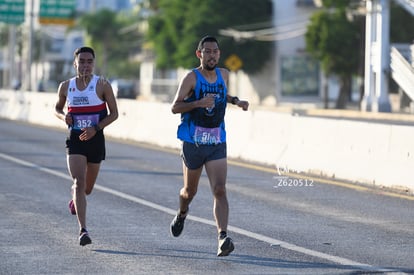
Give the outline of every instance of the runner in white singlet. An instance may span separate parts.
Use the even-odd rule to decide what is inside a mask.
[[[108,81],[93,74],[95,58],[95,54],[93,49],[89,47],[82,47],[75,50],[74,55],[74,67],[76,70],[76,76],[59,84],[58,92],[58,100],[55,106],[55,115],[60,119],[65,122],[69,130],[68,137],[66,141],[67,157],[67,163],[69,172],[73,180],[72,191],[72,198],[69,202],[69,208],[71,213],[77,216],[78,223],[80,228],[79,243],[83,246],[92,243],[86,225],[86,196],[91,193],[99,172],[101,161],[105,159],[105,142],[103,129],[118,118],[118,112],[116,100],[111,86]],[[64,112],[65,105],[67,105],[67,113]]]

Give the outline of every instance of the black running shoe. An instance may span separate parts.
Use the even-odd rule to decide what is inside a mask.
[[[84,246],[92,243],[91,237],[90,239],[87,229],[86,231],[86,229],[82,229],[80,235],[79,239],[81,247],[82,246]]]
[[[223,239],[219,239],[219,242],[217,256],[228,256],[234,249],[234,245],[232,240],[230,237],[226,237]]]
[[[177,213],[177,214],[171,223],[171,229],[170,227],[171,233],[174,237],[178,237],[182,232],[184,227],[184,223],[186,216],[184,216],[179,213]]]

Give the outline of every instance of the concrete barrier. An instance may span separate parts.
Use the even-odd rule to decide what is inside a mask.
[[[278,171],[314,174],[360,183],[406,190],[408,194],[413,194],[414,186],[412,171],[414,164],[414,127],[408,126],[352,120],[297,116],[286,113],[253,109],[245,113],[229,104],[226,117],[226,126],[228,134],[228,157],[275,167],[275,175]],[[120,117],[116,122],[105,129],[106,135],[122,139],[128,139],[178,149],[181,144],[176,138],[177,125],[180,121],[180,116],[171,114],[169,103],[149,102],[119,99],[118,104]],[[54,116],[54,105],[57,98],[56,94],[32,92],[18,92],[1,90],[0,95],[0,117],[48,126],[65,128],[64,124]]]

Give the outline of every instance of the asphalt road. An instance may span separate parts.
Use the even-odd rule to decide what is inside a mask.
[[[228,193],[230,205],[230,235],[235,241],[236,250],[229,257],[216,257],[217,237],[212,212],[212,198],[207,179],[203,173],[197,196],[192,203],[183,234],[177,239],[169,234],[169,225],[178,206],[178,192],[182,184],[181,163],[178,152],[146,145],[107,139],[107,159],[103,164],[94,192],[88,198],[88,227],[93,243],[85,247],[79,246],[77,221],[67,210],[71,184],[66,167],[64,142],[66,134],[59,130],[0,119],[0,274],[393,274],[414,273],[414,198],[389,194],[381,191],[325,180],[292,175],[287,167],[279,170],[229,161],[228,182]]]

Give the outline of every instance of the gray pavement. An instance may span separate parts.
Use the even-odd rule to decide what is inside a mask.
[[[70,197],[70,182],[66,169],[64,143],[65,133],[57,130],[4,120],[0,120],[0,251],[1,255],[0,274],[370,274],[387,274],[414,273],[413,251],[414,245],[414,201],[412,197],[386,195],[378,190],[361,189],[324,180],[308,179],[308,186],[284,186],[282,178],[272,169],[230,162],[228,177],[228,189],[230,205],[230,234],[235,241],[236,249],[229,257],[216,258],[217,238],[212,215],[212,198],[206,175],[202,176],[198,193],[191,206],[191,211],[182,236],[173,239],[169,232],[169,224],[177,207],[178,191],[182,183],[180,159],[177,152],[147,145],[108,140],[107,159],[103,164],[96,188],[88,200],[88,226],[93,241],[92,245],[80,247],[77,239],[78,229],[75,217],[69,214],[67,203]],[[288,177],[293,182],[294,174]]]

